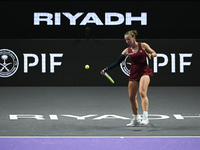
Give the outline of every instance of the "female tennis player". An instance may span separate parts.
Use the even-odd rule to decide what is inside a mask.
[[[124,34],[124,38],[129,47],[124,50],[123,51],[117,61],[109,66],[103,69],[100,73],[104,75],[107,71],[112,69],[119,65],[126,57],[127,56],[129,56],[131,63],[129,79],[128,88],[129,97],[133,114],[133,118],[129,124],[126,125],[128,126],[135,126],[140,124],[145,125],[149,124],[148,113],[149,101],[147,96],[147,92],[150,81],[150,76],[154,76],[152,71],[148,66],[146,60],[146,56],[150,57],[148,58],[150,59],[157,56],[156,52],[146,43],[138,42],[136,40],[137,31],[135,30],[130,30],[132,31],[128,31]],[[142,119],[138,112],[138,104],[137,97],[138,89],[141,98],[141,102],[143,111],[143,116]]]

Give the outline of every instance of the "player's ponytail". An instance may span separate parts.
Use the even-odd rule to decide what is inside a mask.
[[[126,35],[130,34],[132,37],[136,36],[138,34],[137,31],[138,30],[130,30],[132,31],[128,31],[124,34]]]
[[[138,30],[131,30],[131,31],[134,37],[135,36],[138,34],[137,31]]]

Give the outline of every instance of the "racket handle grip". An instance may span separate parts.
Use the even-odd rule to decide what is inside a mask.
[[[109,71],[108,70],[107,66],[106,68],[103,69],[100,73],[103,75],[105,75],[105,72]]]

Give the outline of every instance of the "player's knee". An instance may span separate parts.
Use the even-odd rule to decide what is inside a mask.
[[[129,97],[130,101],[134,101],[138,99],[137,98],[135,95],[131,95],[130,93]]]
[[[147,95],[146,96],[146,91],[144,90],[140,90],[139,93],[141,98],[145,98]]]
[[[129,95],[129,98],[131,102],[133,102],[137,101],[137,95],[131,95],[133,94]]]

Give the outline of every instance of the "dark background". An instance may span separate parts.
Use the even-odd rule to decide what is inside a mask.
[[[0,17],[1,23],[0,34],[2,39],[8,38],[8,39],[12,38],[16,39],[23,38],[32,38],[69,39],[76,39],[85,38],[85,29],[87,25],[91,30],[90,37],[97,39],[122,39],[125,32],[129,30],[136,29],[138,30],[138,38],[145,39],[186,39],[184,38],[194,39],[199,38],[200,28],[199,29],[200,22],[199,13],[200,5],[200,1],[129,1],[58,1],[11,1],[0,1]],[[124,24],[112,26],[98,26],[95,24],[79,25],[80,23],[88,12],[95,12],[103,23],[105,22],[105,12],[117,12],[125,15],[126,12],[132,12],[132,16],[141,16],[141,12],[147,12],[147,25],[141,25],[141,21],[133,21],[131,25],[127,25]],[[54,14],[56,12],[69,12],[74,15],[78,12],[85,12],[81,17],[77,19],[77,26],[69,26],[69,19],[61,15],[61,25],[46,25],[46,22],[41,23],[39,26],[33,25],[34,18],[34,12],[46,12]]]
[[[112,84],[103,76],[99,74],[100,70],[117,60],[121,52],[128,46],[123,39],[124,33],[129,30],[136,29],[138,32],[137,41],[147,42],[157,53],[161,53],[167,55],[169,60],[167,66],[158,68],[158,73],[154,73],[154,77],[151,78],[151,85],[157,85],[161,86],[170,85],[199,85],[200,81],[196,78],[199,76],[198,66],[199,62],[199,45],[200,21],[199,17],[200,1],[0,1],[0,49],[9,49],[16,53],[19,58],[20,64],[18,71],[12,76],[8,78],[0,78],[1,85],[19,86],[30,85],[49,85],[84,86],[93,85],[91,86],[110,85],[122,86],[128,84],[128,78],[121,70],[119,66],[112,71],[108,71],[116,83]],[[105,20],[105,12],[116,12],[125,15],[126,12],[131,12],[133,16],[140,16],[142,12],[147,12],[147,25],[141,25],[141,22],[132,21],[132,25],[127,25],[123,24],[114,26],[98,26],[95,24],[88,24],[84,26],[79,25],[88,12],[95,12],[104,24]],[[85,12],[79,19],[78,17],[76,26],[70,26],[69,21],[66,17],[62,16],[61,21],[61,25],[48,25],[44,22],[37,26],[33,25],[34,16],[34,12],[48,12],[53,14],[56,12],[69,12],[74,15],[78,12]],[[38,65],[30,68],[28,73],[24,73],[24,60],[23,53],[32,53],[37,54],[40,60]],[[49,68],[49,53],[63,53],[63,57],[56,60],[63,65],[55,67],[55,73],[50,73]],[[191,62],[191,66],[184,66],[184,73],[180,73],[179,68],[179,53],[192,53],[193,57],[184,59],[185,62]],[[45,53],[47,57],[47,73],[41,73],[41,53]],[[171,73],[171,61],[170,53],[175,53],[176,57],[176,73]],[[90,28],[89,40],[88,41],[85,32],[86,27]],[[85,70],[84,65],[90,64],[90,70]],[[150,68],[153,68],[153,60],[150,60]],[[160,63],[164,60],[158,59]]]

